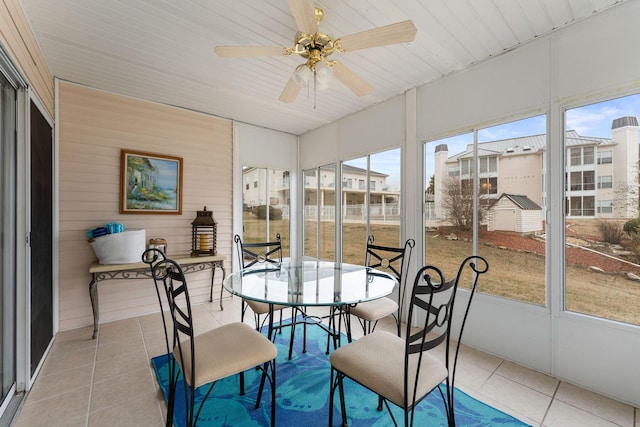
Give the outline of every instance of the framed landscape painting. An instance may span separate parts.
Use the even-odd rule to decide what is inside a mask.
[[[182,208],[182,158],[172,156],[142,152],[123,150],[121,152],[121,170],[120,213],[149,214],[181,214]]]

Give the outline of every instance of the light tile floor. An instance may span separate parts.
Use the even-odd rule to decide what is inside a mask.
[[[75,427],[124,426],[164,426],[165,406],[149,362],[150,358],[165,352],[163,329],[159,313],[102,324],[96,341],[91,339],[92,328],[88,327],[59,333],[36,381],[23,403],[12,425],[16,427],[53,426]],[[640,427],[640,410],[463,345],[456,379],[458,387],[469,394],[534,426],[558,427],[575,426],[585,427],[606,426]],[[240,301],[236,298],[224,300],[225,310],[221,311],[216,302],[194,306],[197,333],[240,319]],[[377,327],[391,330],[395,329],[394,319],[390,318]],[[326,420],[318,423],[326,426]]]

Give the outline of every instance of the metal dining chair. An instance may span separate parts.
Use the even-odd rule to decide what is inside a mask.
[[[454,400],[456,365],[463,331],[480,275],[488,271],[488,262],[480,256],[469,256],[462,263],[454,280],[447,281],[438,267],[423,266],[415,276],[408,313],[408,321],[404,338],[385,331],[376,331],[336,350],[330,355],[331,375],[329,413],[329,426],[333,425],[334,395],[338,388],[343,425],[347,425],[346,404],[344,394],[344,379],[348,378],[360,384],[378,395],[378,411],[385,405],[395,425],[399,425],[390,409],[389,402],[404,409],[404,426],[414,425],[415,406],[434,390],[438,390],[442,397],[449,426],[455,426],[455,407]],[[455,346],[451,342],[451,325],[458,287],[465,271],[472,273],[470,293],[462,314],[459,318],[461,322]],[[443,343],[445,347],[444,362],[433,356],[429,351]],[[362,402],[350,402],[349,406],[362,405]]]
[[[276,238],[272,241],[256,242],[247,243],[242,241],[240,236],[236,233],[234,240],[237,249],[239,262],[241,263],[242,269],[257,269],[280,268],[282,261],[282,244],[280,234],[276,234]],[[270,309],[269,304],[242,298],[241,321],[243,321],[248,307],[254,314],[256,330],[259,331],[265,325],[267,321],[273,323],[273,319],[269,317]],[[272,315],[279,311],[279,324],[272,329],[281,333],[282,329],[286,327],[290,327],[290,341],[288,357],[291,360],[295,333],[296,307],[291,307],[291,324],[283,324],[283,310],[289,307],[285,305],[274,305],[271,311]],[[306,326],[304,332],[305,338],[304,342],[306,345]]]
[[[184,383],[185,419],[185,426],[195,426],[203,406],[218,380],[236,374],[240,375],[240,394],[244,396],[244,372],[258,367],[262,373],[255,406],[259,408],[265,382],[269,381],[271,389],[271,427],[275,426],[276,406],[276,370],[275,361],[277,354],[277,348],[271,341],[245,323],[239,322],[224,325],[199,335],[194,334],[194,322],[188,287],[181,266],[173,260],[165,258],[164,253],[153,248],[143,253],[142,260],[150,265],[162,316],[168,356],[169,385],[166,426],[173,426],[176,393],[180,372]],[[196,410],[195,403],[195,390],[201,387],[207,387],[204,397]],[[161,288],[168,304],[170,318],[166,319],[161,294]]]
[[[356,317],[362,328],[365,336],[374,331],[379,320],[392,314],[396,321],[398,335],[400,337],[406,288],[406,279],[413,247],[416,242],[412,239],[408,239],[402,247],[391,247],[374,244],[374,236],[370,235],[367,240],[365,260],[365,266],[392,274],[398,281],[396,296],[397,302],[393,298],[386,297],[358,304],[347,308],[347,312]],[[348,340],[352,342],[351,331],[351,318],[347,316],[346,325]]]

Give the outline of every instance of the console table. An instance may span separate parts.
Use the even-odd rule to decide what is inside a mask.
[[[97,334],[99,319],[98,288],[98,282],[106,280],[121,279],[129,279],[152,278],[149,265],[143,262],[124,264],[117,264],[103,265],[96,262],[89,267],[89,272],[91,275],[91,280],[89,284],[89,289],[94,321],[94,326],[92,338],[95,339]],[[198,256],[194,257],[187,255],[178,255],[169,257],[180,264],[185,274],[192,272],[203,271],[208,269],[212,270],[210,293],[210,301],[212,301],[213,284],[215,275],[216,268],[221,268],[223,275],[223,279],[226,274],[223,262],[226,257],[219,255]],[[220,309],[223,310],[222,301],[222,290],[221,288]]]

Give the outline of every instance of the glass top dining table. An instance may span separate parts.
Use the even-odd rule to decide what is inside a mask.
[[[243,298],[275,305],[298,306],[330,306],[351,305],[384,297],[392,293],[397,281],[392,275],[360,265],[325,261],[284,259],[280,265],[260,265],[234,272],[224,279],[223,286],[231,293]]]

